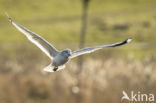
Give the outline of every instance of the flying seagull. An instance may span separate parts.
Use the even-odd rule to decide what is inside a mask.
[[[43,51],[51,60],[50,66],[49,64],[48,66],[44,68],[44,71],[50,72],[54,72],[65,68],[65,64],[71,59],[78,56],[89,53],[93,52],[100,49],[106,48],[120,46],[128,43],[133,39],[128,39],[122,42],[117,43],[108,45],[100,46],[91,47],[85,48],[72,52],[71,51],[70,49],[66,49],[62,51],[57,50],[57,49],[43,38],[37,34],[20,25],[16,23],[9,17],[7,13],[5,14],[7,15],[9,20],[12,24],[12,25],[16,27],[17,31],[18,30],[26,36],[29,40]]]

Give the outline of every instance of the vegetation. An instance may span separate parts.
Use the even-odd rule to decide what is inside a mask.
[[[63,102],[74,103],[76,102],[81,103],[120,103],[123,90],[130,92],[131,90],[138,91],[145,93],[152,93],[156,94],[156,69],[155,71],[156,65],[155,63],[156,59],[156,47],[155,49],[156,41],[156,36],[155,32],[156,24],[156,0],[91,0],[89,7],[88,29],[86,39],[86,46],[91,46],[108,44],[124,40],[130,37],[134,39],[130,44],[117,48],[109,49],[105,49],[89,55],[85,55],[84,67],[82,71],[80,79],[81,85],[77,87],[78,78],[75,72],[79,69],[77,66],[77,58],[69,62],[65,70],[54,73],[46,73],[42,71],[43,67],[49,64],[48,57],[28,41],[27,38],[14,28],[9,22],[5,15],[5,11],[18,23],[26,27],[32,31],[42,36],[60,50],[67,48],[72,48],[72,50],[78,49],[78,45],[80,34],[81,24],[82,2],[81,0],[32,0],[0,0],[0,85],[0,103],[52,103],[65,103]]]
[[[147,57],[141,60],[133,60],[130,56],[123,59],[119,58],[108,57],[104,58],[88,58],[85,60],[80,79],[81,84],[80,87],[77,87],[78,79],[76,72],[79,68],[77,68],[77,64],[76,60],[70,61],[67,65],[66,69],[53,73],[47,73],[42,70],[43,66],[48,65],[48,60],[41,55],[33,55],[36,53],[28,53],[30,49],[26,49],[23,51],[26,51],[24,57],[22,53],[19,53],[16,59],[7,58],[2,55],[0,57],[4,59],[0,61],[1,70],[0,73],[0,101],[3,103],[52,103],[77,103],[75,102],[84,103],[103,103],[107,102],[112,103],[121,103],[122,91],[124,90],[129,94],[131,91],[144,93],[148,94],[151,93],[156,94],[156,73],[155,66],[156,68],[155,60],[156,57]],[[123,103],[128,103],[130,102],[124,99]],[[23,50],[17,50],[22,52]],[[81,98],[78,96],[81,95]]]

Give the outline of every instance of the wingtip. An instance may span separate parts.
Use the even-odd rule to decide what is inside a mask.
[[[5,13],[8,18],[11,23],[12,21],[12,20],[6,11]]]
[[[128,40],[127,38],[127,43],[131,42],[132,40],[130,37]]]

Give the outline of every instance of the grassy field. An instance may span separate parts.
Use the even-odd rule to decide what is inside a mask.
[[[125,59],[109,57],[110,58],[86,58],[84,64],[83,69],[80,77],[76,75],[76,71],[80,68],[77,67],[76,60],[70,61],[67,65],[66,69],[53,73],[49,73],[43,72],[41,68],[48,64],[48,61],[42,56],[30,54],[25,53],[24,57],[21,52],[15,60],[1,56],[4,60],[0,60],[1,69],[0,74],[0,102],[3,103],[52,103],[96,103],[121,103],[122,92],[124,89],[128,94],[133,90],[136,94],[139,90],[139,92],[148,94],[151,93],[156,94],[156,71],[154,67],[156,66],[155,61],[155,57],[147,57],[141,60],[135,60],[126,57]],[[130,102],[124,99],[123,103],[128,103]],[[80,83],[78,87],[79,81]]]
[[[31,0],[24,1],[22,0],[16,0],[16,2],[9,0],[1,0],[0,6],[1,12],[0,21],[0,25],[1,37],[0,42],[23,42],[23,36],[11,26],[8,22],[4,12],[7,11],[12,18],[17,22],[21,24],[35,32],[43,36],[52,42],[54,41],[60,43],[61,41],[71,43],[71,42],[78,43],[79,39],[81,20],[81,0],[67,0],[63,2],[54,0],[48,0],[47,2],[41,1],[37,1],[31,2]],[[102,42],[100,43],[111,41],[124,39],[129,37],[133,38],[137,42],[155,42],[155,32],[154,32],[156,24],[156,15],[155,11],[156,9],[155,5],[156,1],[154,0],[146,1],[148,0],[107,0],[103,1],[101,0],[91,1],[89,8],[89,13],[87,39],[87,43],[97,43]],[[76,38],[72,38],[73,34]],[[11,39],[6,37],[11,37]],[[119,38],[114,38],[117,36]]]
[[[77,59],[70,61],[67,65],[66,69],[62,71],[54,73],[46,73],[42,71],[43,67],[47,66],[50,62],[47,56],[36,47],[30,43],[24,35],[23,35],[12,26],[5,15],[6,11],[17,23],[26,27],[32,31],[42,36],[60,50],[68,48],[74,50],[78,49],[81,25],[82,4],[81,0],[32,0],[0,0],[0,103],[96,103],[121,103],[122,91],[124,90],[129,93],[132,90],[136,92],[140,91],[142,93],[152,93],[156,95],[156,63],[155,65],[156,57],[156,35],[155,31],[156,25],[156,0],[91,0],[89,7],[88,16],[86,43],[86,47],[100,45],[109,44],[121,41],[130,37],[134,40],[130,44],[117,48],[105,49],[85,56],[84,66],[80,77],[76,75],[79,69],[77,66]],[[127,101],[122,101],[125,103],[130,103]],[[79,82],[81,86],[77,87]]]
[[[68,0],[64,1],[49,0],[46,2],[40,0],[31,2],[30,0],[25,1],[23,0],[16,0],[15,2],[10,0],[0,0],[0,8],[1,12],[0,19],[0,42],[2,46],[6,44],[13,45],[26,43],[30,44],[26,38],[9,23],[5,14],[6,10],[10,16],[18,23],[41,35],[50,42],[54,44],[55,46],[60,46],[60,49],[66,48],[66,46],[61,46],[59,45],[66,44],[71,44],[72,47],[78,47],[77,43],[79,42],[80,31],[81,25],[81,4],[82,4],[80,0]],[[88,46],[91,45],[100,45],[107,44],[120,41],[127,38],[133,38],[133,46],[131,43],[130,49],[137,52],[138,51],[144,54],[151,52],[155,52],[155,42],[156,34],[155,36],[156,19],[156,15],[155,11],[156,9],[155,5],[156,1],[154,0],[146,1],[148,0],[104,0],[106,1],[101,0],[97,0],[91,2],[89,6],[89,13],[87,34],[86,41]]]

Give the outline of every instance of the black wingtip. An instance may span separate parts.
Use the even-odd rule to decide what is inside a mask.
[[[128,43],[131,42],[132,39],[130,38],[122,42],[116,44],[110,47],[114,47],[123,45]]]
[[[132,41],[131,37],[130,39],[129,37],[128,39],[118,44],[121,45],[126,44]]]
[[[12,20],[9,16],[7,12],[5,12],[5,13],[8,18],[11,23],[12,21]]]

